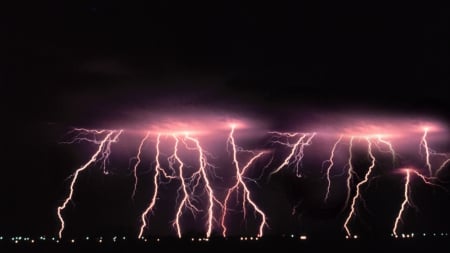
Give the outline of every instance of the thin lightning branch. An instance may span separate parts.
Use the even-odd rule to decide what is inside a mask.
[[[102,141],[98,142],[94,140],[85,139],[85,137],[81,138],[84,140],[88,140],[89,142],[98,143],[98,148],[96,152],[92,156],[89,161],[82,166],[74,172],[72,180],[69,189],[69,193],[62,205],[57,207],[57,214],[61,224],[58,235],[61,239],[63,231],[65,227],[65,223],[61,213],[67,206],[67,205],[72,199],[74,192],[74,187],[80,173],[88,168],[92,164],[100,160],[107,160],[110,154],[110,144],[118,141],[118,137],[119,137],[123,130],[94,130],[78,129],[79,131],[91,133],[96,134],[101,134],[107,132],[106,136],[104,137]],[[105,166],[105,163],[102,164]]]
[[[326,203],[329,197],[331,185],[331,180],[330,176],[331,168],[333,167],[334,163],[333,159],[335,154],[335,149],[336,151],[337,146],[342,139],[342,137],[344,136],[340,135],[339,139],[335,142],[331,151],[330,158],[324,162],[328,162],[329,164],[326,171],[327,187],[326,193],[325,195],[324,202]]]
[[[384,144],[388,147],[390,154],[391,152],[392,158],[392,165],[395,166],[396,153],[391,142],[387,141],[383,139],[382,138],[379,134],[377,137],[378,142],[380,142]]]
[[[134,199],[138,182],[137,170],[139,165],[141,162],[141,157],[142,149],[143,145],[148,138],[150,134],[148,131],[147,133],[143,139],[142,139],[138,148],[138,152],[136,156],[136,160],[137,160],[134,166],[133,172],[134,178],[135,179],[134,186],[132,194],[132,198]]]
[[[347,194],[345,202],[344,208],[347,206],[350,199],[351,193],[351,183],[353,174],[355,173],[353,167],[352,163],[353,153],[352,154],[353,142],[354,138],[352,135],[349,142],[349,147],[348,152],[349,150],[348,166],[346,184],[347,190]]]
[[[428,170],[429,174],[429,176],[432,176],[433,174],[431,166],[430,157],[430,151],[427,140],[428,128],[424,128],[424,133],[423,135],[420,144],[422,148],[423,146],[425,153],[425,158],[426,166]]]
[[[446,168],[446,166],[450,163],[450,159],[448,159],[444,161],[441,166],[437,169],[435,175],[436,173],[436,176],[440,174],[441,171],[445,168]]]
[[[288,140],[287,142],[275,141],[273,142],[286,146],[291,149],[290,153],[282,163],[282,164],[269,174],[269,179],[273,175],[279,172],[283,167],[295,164],[296,172],[297,177],[301,177],[300,168],[301,162],[304,156],[304,147],[310,145],[313,138],[316,134],[315,132],[310,134],[308,133],[289,133],[273,132],[269,132],[274,134],[279,137],[286,137]],[[293,144],[289,143],[289,138],[297,137],[299,136],[296,142]]]
[[[356,189],[356,193],[354,197],[353,198],[351,206],[351,210],[348,215],[346,219],[344,224],[344,228],[347,234],[347,237],[350,238],[352,234],[351,233],[349,227],[348,229],[348,224],[350,220],[355,213],[355,208],[356,202],[361,195],[360,191],[361,191],[362,184],[363,185],[369,181],[369,178],[375,165],[375,158],[372,152],[372,142],[368,139],[370,138],[366,138],[366,139],[368,143],[368,153],[370,157],[371,163],[365,175],[364,179],[357,184]]]

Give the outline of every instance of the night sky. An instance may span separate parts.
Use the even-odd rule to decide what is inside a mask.
[[[299,1],[249,4],[231,1],[197,4],[192,2],[150,1],[145,5],[114,1],[40,1],[13,6],[2,15],[2,75],[2,171],[0,187],[0,234],[56,235],[59,225],[55,210],[67,194],[69,182],[66,178],[88,158],[94,148],[88,144],[61,145],[72,127],[99,128],[116,128],[145,118],[146,113],[201,110],[263,121],[268,130],[304,131],[299,127],[318,114],[356,112],[361,114],[433,118],[448,128],[448,91],[450,62],[449,47],[449,9],[438,5],[408,3],[398,4],[375,1],[337,1],[333,3]],[[135,155],[138,141],[113,150],[111,174],[106,176],[96,166],[82,175],[72,204],[63,212],[68,222],[67,234],[76,236],[88,234],[124,234],[133,236],[137,233],[139,218],[152,189],[142,190],[135,201],[130,200],[133,180],[129,170],[129,158]],[[260,181],[260,187],[254,187],[255,197],[268,212],[270,229],[266,230],[268,234],[312,233],[343,237],[342,224],[347,212],[342,212],[342,201],[325,206],[318,197],[324,189],[320,173],[311,173],[308,178],[297,179],[288,169],[270,182]],[[379,180],[366,192],[368,209],[352,224],[357,232],[370,235],[389,235],[393,219],[401,202],[402,177],[388,176]],[[450,205],[448,192],[418,184],[416,201],[418,212],[410,210],[404,229],[411,231],[448,232]],[[175,235],[170,225],[171,215],[160,212],[160,217],[151,219],[162,235]],[[247,226],[241,224],[242,233],[255,234],[255,220],[251,215]],[[440,143],[440,152],[449,153],[448,133]],[[240,141],[243,146],[264,142],[264,135],[255,141]],[[449,191],[448,171],[444,173],[444,187]],[[298,214],[291,215],[292,206],[299,203]],[[157,208],[171,212],[170,203]]]

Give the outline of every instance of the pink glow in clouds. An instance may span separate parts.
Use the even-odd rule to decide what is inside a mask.
[[[106,162],[111,154],[111,143],[116,148],[124,143],[135,151],[134,163],[129,164],[136,182],[130,195],[134,198],[140,179],[139,171],[143,169],[150,172],[153,192],[139,218],[140,226],[138,237],[143,237],[147,229],[152,230],[151,215],[158,207],[158,199],[162,198],[159,185],[176,182],[178,196],[171,196],[176,201],[174,209],[174,217],[171,223],[178,237],[183,237],[183,220],[189,213],[195,220],[199,219],[206,237],[210,237],[215,231],[225,236],[229,236],[228,224],[234,222],[229,220],[231,197],[240,202],[244,220],[248,209],[252,211],[257,222],[257,236],[262,236],[269,220],[262,206],[256,201],[255,192],[248,185],[252,182],[257,183],[255,179],[248,177],[247,172],[251,167],[262,173],[267,169],[266,176],[269,178],[288,168],[294,168],[293,176],[303,177],[303,160],[313,158],[326,157],[318,162],[317,169],[322,170],[326,185],[323,202],[326,205],[335,193],[333,186],[337,176],[342,176],[346,186],[344,209],[348,209],[348,214],[343,224],[348,239],[356,234],[351,231],[351,225],[355,224],[359,205],[364,202],[364,192],[369,187],[373,176],[386,172],[379,167],[389,165],[389,171],[394,172],[400,167],[416,167],[416,171],[407,170],[405,191],[411,187],[410,176],[419,175],[426,184],[441,174],[449,163],[450,156],[447,150],[436,152],[434,144],[441,150],[442,144],[448,142],[448,133],[445,125],[432,120],[377,116],[328,114],[324,117],[316,117],[306,124],[300,124],[307,131],[292,132],[283,132],[268,128],[262,121],[191,111],[172,114],[152,113],[141,115],[140,120],[128,120],[123,124],[115,123],[119,130],[90,130],[82,128],[74,128],[75,137],[69,143],[86,141],[97,146],[97,152],[90,155],[91,159],[76,171],[70,186],[70,193],[58,210],[58,217],[61,224],[58,237],[61,237],[65,226],[61,213],[66,207],[68,202],[73,200],[76,180],[81,172],[101,161],[102,167],[106,172]],[[225,179],[229,185],[222,183],[217,186],[219,180],[214,171],[218,166],[229,178]],[[404,209],[409,202],[405,200],[401,205],[402,209],[395,220],[395,234]],[[235,144],[247,142],[254,144],[251,149],[244,149]],[[219,167],[215,162],[218,156],[229,165]],[[269,166],[258,163],[261,159],[271,160]],[[151,158],[152,164],[142,162]],[[355,160],[366,160],[363,165]],[[266,143],[260,140],[270,136]],[[406,162],[403,157],[411,157]],[[117,143],[120,134],[121,140]]]

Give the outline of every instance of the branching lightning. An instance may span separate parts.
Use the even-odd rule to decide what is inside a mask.
[[[405,211],[408,206],[414,207],[414,206],[411,201],[411,188],[410,190],[411,173],[415,174],[417,176],[426,184],[432,186],[439,187],[446,191],[448,191],[446,189],[439,185],[432,182],[433,179],[436,179],[431,177],[427,177],[420,173],[416,170],[408,168],[409,169],[404,169],[404,170],[406,174],[405,178],[406,177],[404,185],[404,189],[403,200],[399,211],[394,223],[393,227],[392,232],[395,237],[398,237],[398,230],[399,222],[402,221],[402,218]]]
[[[80,173],[85,170],[91,165],[96,162],[102,161],[102,167],[105,173],[106,171],[106,163],[108,158],[111,153],[111,143],[117,142],[119,137],[123,130],[95,130],[79,129],[75,129],[78,133],[72,142],[87,141],[98,145],[98,149],[85,164],[75,171],[72,175],[72,180],[69,189],[69,193],[62,205],[57,207],[57,214],[61,224],[59,230],[58,235],[61,239],[63,231],[65,227],[65,223],[61,213],[67,206],[67,205],[72,199],[74,192],[74,187]],[[100,142],[96,139],[97,135],[101,135],[107,133]],[[93,139],[89,139],[88,135],[92,135],[95,137]]]
[[[216,197],[209,178],[211,173],[207,171],[214,166],[208,162],[206,154],[198,139],[193,137],[187,132],[181,134],[177,133],[165,134],[168,138],[170,136],[174,141],[173,152],[168,158],[170,174],[165,171],[161,166],[160,160],[161,153],[160,149],[162,133],[158,133],[156,142],[155,173],[153,178],[154,190],[150,203],[141,216],[141,225],[138,236],[140,238],[143,236],[144,230],[148,225],[147,218],[148,213],[154,209],[159,191],[159,185],[161,182],[161,178],[170,180],[175,179],[179,179],[180,183],[178,190],[179,197],[176,199],[181,199],[177,205],[175,218],[172,224],[176,231],[178,237],[182,238],[182,231],[181,218],[185,210],[189,210],[195,218],[198,213],[204,211],[196,205],[198,201],[197,190],[202,187],[200,185],[203,180],[204,192],[207,196],[208,202],[207,209],[206,236],[210,238],[215,218],[214,210],[215,204],[221,206],[220,202]],[[182,148],[187,151],[193,151],[198,152],[198,168],[189,177],[185,171],[187,166],[181,157],[180,154]],[[141,144],[148,138],[147,134],[142,141]]]
[[[154,191],[150,202],[148,206],[145,210],[141,215],[141,221],[142,223],[139,232],[138,238],[141,238],[143,235],[144,229],[148,226],[147,221],[147,216],[149,212],[153,211],[153,209],[156,203],[159,191],[159,185],[161,180],[160,177],[162,177],[169,180],[177,178],[177,177],[173,175],[175,173],[169,174],[161,167],[160,160],[160,155],[161,153],[160,148],[161,138],[161,134],[159,134],[158,133],[156,142],[155,169],[155,173],[153,177],[153,181]],[[148,133],[146,136],[141,143],[148,137]]]
[[[263,151],[255,153],[249,161],[243,166],[241,166],[237,158],[238,152],[241,149],[236,145],[234,136],[235,126],[236,125],[232,125],[230,133],[228,138],[228,142],[232,149],[233,164],[235,168],[235,176],[236,180],[234,185],[227,190],[226,196],[223,202],[222,211],[221,223],[222,229],[222,234],[225,238],[227,235],[226,217],[229,210],[228,204],[229,204],[231,194],[234,192],[238,192],[240,186],[243,188],[242,199],[242,207],[245,219],[246,213],[246,203],[248,202],[253,208],[261,217],[261,221],[259,226],[258,235],[256,236],[260,237],[263,236],[263,232],[264,226],[267,226],[266,216],[264,212],[260,209],[252,199],[250,190],[248,188],[244,180],[244,176],[247,169],[259,158],[266,153]]]
[[[353,198],[352,201],[351,205],[351,209],[344,223],[344,228],[347,234],[347,236],[349,239],[352,235],[350,230],[348,226],[348,224],[353,215],[355,215],[355,208],[356,202],[361,195],[360,191],[362,186],[369,181],[369,178],[375,165],[375,158],[372,152],[372,144],[368,137],[367,139],[366,137],[368,144],[368,152],[370,159],[371,163],[365,175],[363,180],[359,182],[356,186],[356,193]]]
[[[444,169],[448,168],[450,162],[449,153],[439,153],[430,148],[429,144],[434,145],[434,141],[429,140],[431,129],[436,130],[437,126],[421,128],[423,132],[417,133],[417,128],[407,130],[394,124],[378,124],[347,125],[330,128],[314,128],[315,132],[269,132],[272,136],[270,143],[288,152],[280,157],[270,159],[271,172],[263,173],[267,166],[259,167],[260,177],[251,177],[249,170],[269,152],[265,149],[257,150],[246,150],[237,145],[235,136],[237,124],[215,126],[224,137],[229,164],[225,167],[232,170],[224,171],[227,176],[226,187],[216,185],[217,181],[216,168],[222,167],[209,162],[214,156],[208,152],[210,142],[203,140],[204,136],[217,138],[219,135],[201,126],[172,121],[160,128],[139,129],[133,133],[143,133],[136,145],[132,168],[134,183],[131,195],[135,202],[138,186],[143,185],[139,173],[146,160],[150,157],[151,193],[143,211],[139,216],[138,238],[144,238],[146,231],[151,231],[150,217],[154,214],[162,192],[161,184],[169,184],[176,193],[174,198],[173,218],[169,222],[178,238],[183,238],[188,222],[185,220],[188,216],[201,223],[206,239],[218,231],[224,237],[229,236],[231,223],[230,217],[235,208],[232,203],[234,199],[244,222],[252,211],[257,225],[257,237],[263,236],[268,225],[268,218],[262,206],[256,200],[249,183],[257,183],[264,177],[270,178],[285,168],[293,168],[296,177],[303,177],[305,169],[301,167],[304,160],[306,147],[313,146],[317,158],[320,154],[316,150],[326,150],[327,154],[318,166],[326,182],[323,204],[330,205],[333,196],[332,185],[334,176],[344,177],[342,184],[345,190],[342,194],[343,211],[349,210],[343,222],[346,238],[357,238],[350,225],[358,215],[359,206],[366,203],[364,199],[364,191],[370,187],[370,182],[380,174],[391,172],[384,169],[386,164],[395,172],[396,166],[405,162],[404,157],[418,164],[424,172],[409,168],[401,170],[405,172],[403,198],[393,225],[392,234],[396,237],[408,207],[415,207],[412,201],[412,186],[414,175],[426,184],[448,191],[441,183]],[[68,143],[86,142],[96,145],[96,149],[87,161],[75,170],[70,177],[69,191],[63,202],[57,209],[59,224],[58,237],[62,237],[66,225],[62,213],[73,199],[76,186],[82,172],[96,165],[101,168],[104,174],[109,174],[107,169],[113,143],[117,143],[124,130],[116,130],[75,128],[70,132],[73,137]],[[404,156],[404,151],[411,152],[409,139],[415,141],[413,154],[417,156],[417,143],[419,143],[419,159],[411,159],[408,153]],[[322,143],[331,143],[320,149],[314,148]],[[300,208],[298,204],[292,209],[292,216]],[[341,167],[339,175],[332,172],[337,167]],[[359,177],[364,171],[364,178]],[[327,142],[321,142],[324,137]],[[392,157],[392,167],[389,161]],[[416,134],[411,138],[410,133]],[[332,131],[318,131],[328,129]]]
[[[311,145],[313,139],[316,134],[315,132],[311,133],[291,133],[273,132],[269,132],[273,134],[278,139],[272,142],[275,143],[280,144],[289,148],[290,150],[289,154],[277,168],[269,174],[269,179],[273,175],[279,172],[283,167],[287,166],[294,165],[297,177],[301,177],[302,175],[300,171],[301,165],[302,160],[304,156],[304,147]],[[294,143],[291,143],[289,139],[298,138]],[[287,141],[280,141],[279,138],[285,138]]]

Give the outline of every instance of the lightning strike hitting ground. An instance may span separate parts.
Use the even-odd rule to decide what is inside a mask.
[[[393,229],[392,231],[395,237],[399,236],[397,234],[398,224],[401,219],[402,216],[407,204],[410,205],[411,205],[409,201],[410,174],[410,169],[406,169],[406,177],[404,189],[404,198],[402,202],[401,207],[397,216],[395,220]]]
[[[410,190],[411,173],[415,174],[416,175],[426,184],[432,186],[436,186],[446,191],[448,190],[439,185],[432,182],[431,180],[436,179],[436,178],[427,177],[417,171],[413,169],[404,169],[405,174],[406,172],[406,177],[404,185],[404,191],[402,204],[394,223],[393,227],[392,232],[395,237],[398,237],[398,230],[399,222],[402,221],[402,218],[405,211],[408,206],[414,207],[414,206],[411,201],[411,188]]]
[[[152,211],[156,203],[159,191],[159,185],[161,181],[161,176],[165,179],[172,180],[178,178],[173,174],[169,174],[161,167],[160,160],[160,153],[161,134],[158,134],[156,142],[155,169],[155,173],[153,177],[153,181],[154,191],[150,202],[148,206],[142,214],[141,217],[141,222],[142,222],[139,233],[138,238],[140,238],[143,236],[144,230],[148,225],[147,222],[147,217],[148,213]],[[148,132],[146,136],[141,143],[148,137]]]
[[[198,191],[201,187],[201,182],[203,182],[204,188],[202,192],[207,195],[208,203],[207,208],[206,237],[210,237],[211,235],[215,218],[214,210],[215,204],[222,206],[216,197],[210,181],[211,174],[208,170],[215,167],[208,162],[206,153],[202,147],[199,140],[191,136],[186,132],[182,134],[175,132],[171,134],[165,134],[166,137],[170,137],[174,140],[173,153],[168,157],[169,169],[171,173],[167,173],[161,166],[160,160],[161,153],[160,149],[162,133],[158,133],[156,142],[155,171],[153,179],[154,191],[150,203],[141,216],[141,225],[138,236],[140,238],[143,236],[144,230],[148,225],[147,218],[148,214],[154,209],[159,191],[159,186],[161,183],[161,179],[165,179],[169,180],[176,179],[180,180],[180,186],[177,192],[181,195],[175,199],[181,199],[177,205],[175,218],[172,224],[176,231],[178,237],[182,238],[182,231],[181,218],[185,210],[189,210],[195,218],[198,213],[204,211],[195,204],[199,201]],[[181,157],[181,152],[191,152],[193,151],[198,152],[198,168],[189,177],[185,171],[187,166]],[[148,138],[148,133],[141,142],[141,146],[144,141]]]
[[[65,227],[65,223],[62,216],[62,212],[67,206],[67,205],[72,199],[74,192],[74,187],[80,173],[85,170],[91,165],[99,161],[102,161],[102,167],[105,173],[106,171],[106,163],[111,153],[111,143],[117,142],[119,137],[123,130],[96,130],[78,129],[73,130],[78,133],[71,143],[75,142],[86,141],[97,144],[98,145],[98,149],[86,163],[78,169],[72,174],[72,180],[69,189],[69,193],[62,205],[57,207],[57,214],[61,224],[58,235],[61,239],[63,231]],[[100,141],[96,139],[98,135],[102,135],[105,134],[104,138]],[[88,135],[93,135],[92,140]]]
[[[241,166],[238,160],[238,151],[243,151],[235,143],[234,133],[236,125],[232,125],[230,133],[228,138],[228,142],[232,149],[233,164],[235,168],[235,175],[236,181],[234,185],[227,190],[226,196],[223,202],[222,215],[221,219],[222,233],[223,237],[226,237],[227,235],[226,217],[229,210],[229,205],[230,197],[233,192],[238,192],[240,186],[243,188],[242,199],[242,207],[244,219],[247,213],[246,208],[247,201],[253,208],[261,217],[261,221],[259,226],[258,235],[256,236],[260,237],[263,236],[263,232],[264,226],[267,226],[266,216],[264,212],[260,209],[252,199],[250,190],[248,188],[244,180],[246,170],[260,157],[266,153],[264,151],[253,153],[251,159],[243,166]]]
[[[365,175],[364,179],[357,184],[356,189],[356,193],[353,198],[351,205],[351,209],[344,223],[344,228],[349,239],[352,235],[350,229],[348,228],[348,224],[353,215],[355,215],[355,208],[356,202],[360,197],[361,193],[360,193],[362,185],[366,184],[369,180],[369,178],[375,165],[375,158],[372,152],[372,142],[368,139],[370,138],[366,138],[368,143],[368,155],[369,153],[371,163]]]

